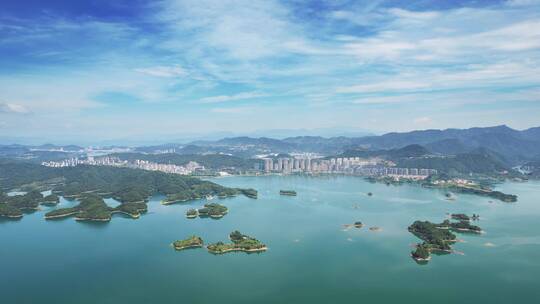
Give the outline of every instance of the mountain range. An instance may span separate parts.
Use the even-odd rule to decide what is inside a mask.
[[[245,154],[269,153],[311,152],[326,155],[334,155],[353,150],[362,151],[372,151],[397,149],[412,145],[420,145],[432,154],[455,155],[473,152],[481,148],[497,156],[500,161],[513,165],[536,159],[540,154],[540,127],[531,128],[526,130],[516,130],[504,125],[492,127],[463,129],[426,130],[398,133],[389,133],[378,136],[350,137],[334,137],[308,136],[290,137],[282,139],[243,137],[236,137],[226,138],[214,141],[194,141],[188,145],[192,151],[196,147],[205,147],[201,150],[235,154],[235,151],[241,151]],[[181,149],[188,146],[179,147],[180,153]]]

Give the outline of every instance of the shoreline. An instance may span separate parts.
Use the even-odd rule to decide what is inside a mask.
[[[251,253],[262,252],[267,251],[268,248],[265,246],[260,248],[254,249],[233,248],[220,251],[215,251],[208,249],[208,246],[206,247],[209,253],[216,254],[222,254],[232,252],[242,252]]]

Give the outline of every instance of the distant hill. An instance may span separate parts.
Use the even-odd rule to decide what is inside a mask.
[[[381,150],[370,151],[368,150],[348,150],[343,153],[334,157],[360,157],[364,158],[375,157],[383,157],[392,160],[401,158],[420,157],[425,156],[431,154],[426,148],[420,145],[415,144],[409,145],[399,149]]]
[[[414,158],[403,158],[394,160],[399,167],[420,168],[430,168],[452,175],[459,175],[471,173],[480,174],[487,174],[489,175],[502,173],[503,171],[512,171],[508,166],[494,157],[493,154],[486,151],[478,150],[466,153],[462,153],[451,156],[438,156]]]
[[[302,136],[285,138],[281,140],[268,138],[259,138],[243,137],[227,138],[216,141],[195,142],[191,144],[207,147],[243,147],[245,155],[268,152],[277,153],[306,152],[313,152],[328,155],[334,155],[350,151],[371,151],[399,149],[414,144],[423,146],[433,153],[443,155],[454,155],[467,153],[479,148],[486,148],[502,156],[508,164],[515,164],[522,163],[540,154],[540,127],[520,131],[512,129],[504,125],[492,127],[463,129],[429,130],[423,130],[400,133],[389,133],[379,136],[353,137],[334,137],[328,138],[317,136]]]
[[[111,155],[119,158],[122,160],[134,161],[135,160],[144,160],[158,163],[167,164],[184,165],[191,161],[194,161],[210,169],[219,169],[229,167],[234,167],[241,170],[253,169],[258,162],[261,166],[263,161],[255,159],[246,159],[229,155],[213,154],[204,155],[196,154],[178,154],[174,153],[156,154],[126,153],[116,153]]]

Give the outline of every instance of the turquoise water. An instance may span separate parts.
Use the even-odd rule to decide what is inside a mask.
[[[4,220],[0,222],[0,303],[317,303],[417,303],[421,301],[443,303],[482,303],[533,302],[540,300],[540,182],[502,184],[499,189],[519,196],[518,203],[508,204],[477,196],[459,195],[455,201],[445,201],[443,192],[409,185],[389,186],[368,183],[356,177],[274,177],[231,177],[213,180],[224,185],[238,187],[252,187],[259,190],[259,199],[255,200],[244,197],[216,200],[229,207],[229,214],[219,220],[185,218],[185,210],[204,204],[200,201],[179,205],[163,206],[159,204],[160,197],[154,197],[149,204],[149,212],[136,221],[116,214],[110,223],[80,223],[73,220],[45,221],[42,216],[48,208],[27,215],[19,221]],[[418,241],[406,228],[415,220],[443,221],[447,213],[481,214],[479,225],[487,232],[482,235],[459,235],[466,242],[455,244],[455,249],[464,253],[433,257],[428,265],[417,265],[409,256],[411,245]],[[228,233],[235,229],[259,239],[268,245],[269,250],[261,254],[233,254],[214,256],[201,249],[176,252],[170,246],[171,241],[195,234],[200,235],[206,242],[227,241]],[[342,225],[361,221],[366,225],[361,229],[344,230]],[[298,197],[279,196],[279,189],[295,189]],[[380,232],[368,231],[371,226],[382,227]],[[74,203],[62,200],[61,205],[66,206]]]

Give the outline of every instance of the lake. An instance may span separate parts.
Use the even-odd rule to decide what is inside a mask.
[[[80,223],[71,218],[46,222],[42,215],[51,208],[45,207],[17,221],[0,220],[0,295],[3,303],[320,303],[424,303],[482,303],[533,302],[540,299],[540,182],[506,183],[496,188],[504,192],[518,195],[518,202],[509,204],[484,197],[458,194],[455,201],[446,200],[443,191],[413,185],[391,186],[369,183],[358,177],[335,176],[331,177],[267,176],[263,177],[230,177],[212,180],[226,186],[255,188],[260,192],[257,200],[242,196],[214,201],[226,205],[230,212],[221,219],[186,219],[186,209],[201,207],[206,201],[164,206],[159,203],[162,197],[153,197],[149,203],[149,212],[136,221],[116,214],[110,223]],[[480,214],[481,220],[476,223],[487,233],[480,235],[457,235],[462,241],[453,247],[464,254],[434,255],[428,265],[419,265],[409,256],[413,244],[420,241],[406,230],[416,220],[444,221],[449,213]],[[268,245],[268,251],[260,254],[231,253],[224,255],[211,255],[204,249],[194,249],[177,252],[169,245],[173,240],[185,238],[193,234],[201,236],[206,244],[219,241],[228,242],[228,235],[233,229],[254,237]],[[297,197],[279,196],[279,189],[297,190]],[[344,229],[343,224],[353,224],[356,220],[365,224],[363,228]],[[63,199],[58,207],[74,204]],[[381,227],[381,232],[370,231],[368,227]],[[106,200],[112,206],[115,200]]]

